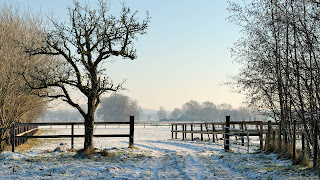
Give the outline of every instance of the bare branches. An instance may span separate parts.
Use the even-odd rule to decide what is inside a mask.
[[[256,0],[251,3],[243,6],[233,4],[230,8],[235,15],[230,18],[243,28],[244,37],[238,41],[234,50],[234,54],[238,61],[243,63],[244,66],[239,75],[235,78],[240,91],[244,92],[253,103],[262,109],[271,111],[281,123],[284,129],[281,130],[286,142],[291,134],[291,126],[293,119],[298,113],[300,119],[305,125],[304,129],[306,134],[310,136],[309,129],[314,125],[306,125],[311,122],[319,122],[319,117],[308,117],[308,122],[303,114],[306,112],[319,112],[320,108],[320,91],[319,62],[320,54],[319,35],[320,29],[319,20],[320,8],[317,7],[317,2],[310,0],[299,1],[287,0],[270,1],[264,0]]]
[[[34,90],[53,88],[61,90],[44,94],[37,94],[42,97],[60,98],[74,107],[80,112],[85,119],[86,125],[85,149],[92,147],[92,131],[94,120],[94,114],[100,102],[100,96],[104,93],[110,91],[116,92],[123,89],[123,82],[115,85],[100,67],[100,63],[112,56],[120,56],[124,58],[132,59],[136,59],[136,51],[134,47],[134,42],[137,38],[138,34],[145,34],[147,29],[150,17],[148,15],[141,23],[136,16],[138,12],[132,12],[128,7],[123,7],[120,17],[118,18],[112,15],[108,15],[108,8],[103,0],[99,2],[99,10],[92,10],[88,4],[81,6],[79,2],[74,1],[74,7],[69,7],[69,23],[62,23],[52,20],[53,28],[47,31],[45,37],[45,41],[40,43],[42,46],[37,48],[26,46],[25,49],[30,55],[48,55],[60,57],[57,62],[58,66],[53,66],[51,72],[32,72],[36,75],[31,75],[35,80],[32,85],[26,77],[27,85]],[[74,102],[70,96],[68,86],[79,90],[87,99],[87,109],[86,113],[78,104]],[[60,68],[60,64],[65,66]],[[66,62],[62,64],[60,61]]]
[[[41,92],[45,93],[45,90],[26,90],[24,80],[22,76],[20,76],[20,72],[30,72],[36,69],[41,71],[47,68],[50,61],[43,62],[44,56],[31,57],[23,51],[23,49],[19,46],[23,44],[35,49],[39,48],[39,44],[34,44],[33,41],[38,41],[42,38],[41,21],[40,17],[33,17],[27,13],[23,13],[21,9],[14,5],[9,7],[3,1],[0,5],[0,53],[0,110],[0,128],[2,128],[6,131],[1,131],[0,136],[1,140],[0,149],[6,144],[2,144],[9,141],[10,133],[10,127],[13,122],[31,122],[36,120],[42,113],[45,107],[46,107],[47,99],[42,99],[32,93]],[[19,42],[24,42],[20,44]]]

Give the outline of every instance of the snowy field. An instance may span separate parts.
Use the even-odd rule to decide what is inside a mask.
[[[99,149],[109,149],[109,157],[97,155],[90,159],[84,159],[75,155],[75,152],[51,152],[59,146],[63,149],[70,148],[70,139],[49,139],[39,140],[37,145],[34,145],[32,149],[25,152],[22,151],[13,153],[8,151],[3,152],[0,156],[0,179],[115,179],[319,179],[317,172],[302,166],[293,166],[291,160],[281,160],[277,159],[275,154],[257,153],[257,141],[251,139],[250,153],[248,154],[246,148],[235,148],[240,145],[231,145],[232,152],[224,152],[222,139],[215,143],[208,141],[203,141],[177,140],[171,139],[171,134],[169,126],[155,127],[148,126],[145,128],[142,126],[135,126],[134,150],[128,148],[128,138],[95,138],[95,147]],[[106,128],[103,126],[95,128],[95,134],[104,134],[129,133],[129,126],[109,126]],[[70,128],[63,128],[57,129],[48,127],[42,134],[70,134]],[[83,147],[83,138],[75,138],[75,148],[79,149]],[[76,127],[75,134],[83,133],[83,130]],[[177,137],[181,137],[180,133]]]

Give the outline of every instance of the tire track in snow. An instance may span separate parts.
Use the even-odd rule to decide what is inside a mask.
[[[152,179],[191,179],[185,171],[185,166],[183,156],[177,151],[173,148],[167,147],[167,145],[165,145],[157,143],[144,142],[142,143],[136,143],[137,148],[138,147],[142,147],[142,148],[154,151],[157,155],[156,160],[152,160],[149,165],[151,167],[152,171]]]
[[[187,165],[186,169],[190,177],[193,177],[190,179],[208,179],[211,173],[209,169],[208,169],[201,163],[199,162],[198,157],[192,154],[187,154],[184,158],[185,162]]]
[[[168,152],[162,157],[161,162],[162,167],[159,172],[160,176],[160,179],[172,178],[173,179],[190,179],[190,178],[186,172],[185,173],[184,167],[182,163],[183,161],[179,155],[178,155],[174,152]]]
[[[239,173],[234,171],[231,166],[226,165],[224,162],[217,157],[215,156],[203,156],[199,155],[198,158],[199,163],[200,163],[207,167],[206,168],[211,170],[213,174],[210,175],[212,175],[211,178],[220,179],[248,179],[248,177],[243,175]]]
[[[157,154],[157,159],[149,164],[152,170],[152,179],[246,179],[248,178],[236,172],[234,172],[232,168],[226,165],[216,156],[211,156],[203,151],[208,150],[204,145],[203,147],[195,146],[191,144],[183,142],[159,141],[146,141],[144,142],[140,141],[140,143],[135,145],[140,147],[152,150]]]

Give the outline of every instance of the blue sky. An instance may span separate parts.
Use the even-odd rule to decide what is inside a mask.
[[[217,104],[224,103],[228,103],[235,107],[239,107],[244,99],[242,95],[230,92],[228,87],[219,85],[228,80],[227,76],[237,74],[240,66],[233,62],[228,48],[231,48],[236,40],[240,38],[239,28],[225,20],[230,15],[227,10],[228,4],[226,0],[126,0],[125,4],[133,10],[139,10],[138,16],[144,17],[145,11],[149,11],[151,18],[150,25],[146,35],[140,36],[136,44],[138,58],[134,61],[123,59],[117,59],[113,64],[106,64],[108,73],[115,83],[127,79],[125,86],[128,90],[121,92],[138,101],[141,107],[151,109],[159,109],[160,106],[170,110],[176,107],[180,108],[180,106],[190,100],[195,100],[200,102],[207,101],[211,101]],[[68,20],[66,7],[73,4],[71,0],[20,0],[20,5],[28,7],[35,12],[40,12],[47,15],[51,12],[56,17],[62,20]],[[111,0],[110,7],[112,12],[119,12],[121,9],[121,1]],[[96,0],[88,1],[93,7],[97,4]]]

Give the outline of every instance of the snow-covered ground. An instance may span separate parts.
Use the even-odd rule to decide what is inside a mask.
[[[318,173],[302,166],[293,166],[291,160],[281,160],[277,159],[275,154],[257,153],[257,141],[250,139],[251,145],[249,155],[246,148],[234,148],[241,146],[237,145],[232,146],[232,152],[224,152],[222,139],[215,143],[208,141],[202,141],[179,140],[171,139],[171,134],[169,126],[159,127],[149,127],[137,126],[135,129],[134,149],[128,149],[128,138],[95,138],[95,148],[109,150],[109,156],[107,157],[97,155],[90,159],[85,159],[75,156],[76,152],[50,152],[61,145],[62,149],[70,147],[70,139],[39,140],[40,143],[27,152],[17,152],[13,153],[8,151],[3,152],[0,156],[0,179],[319,179]],[[119,133],[129,133],[128,127],[122,126],[116,126],[104,128],[104,126],[95,128],[95,134],[101,134],[108,133],[112,134]],[[43,134],[70,134],[70,129],[63,128],[59,129],[50,129],[43,131]],[[83,139],[78,137],[75,141],[75,148],[80,149],[83,145]],[[75,134],[84,133],[81,129],[75,128]]]

